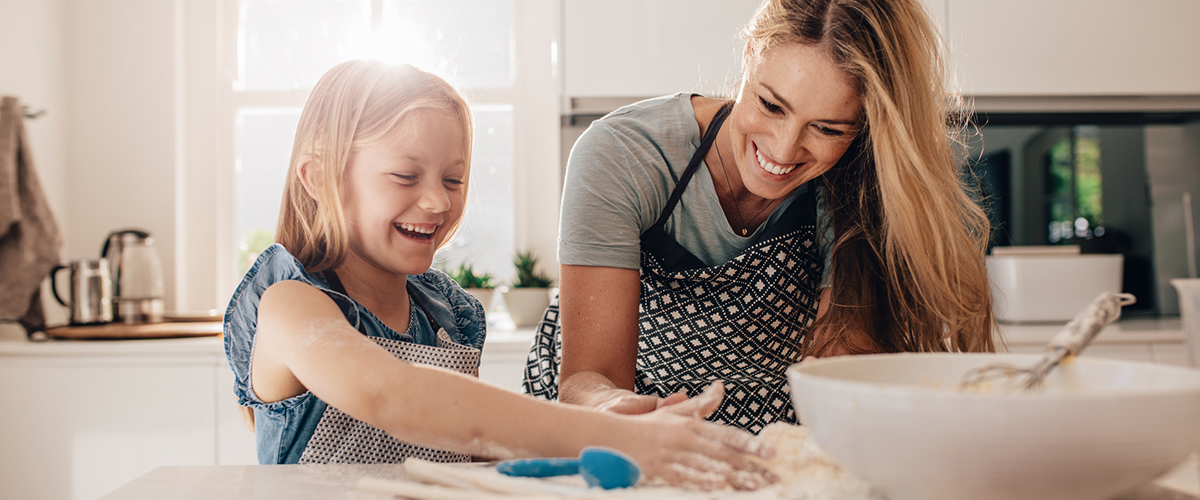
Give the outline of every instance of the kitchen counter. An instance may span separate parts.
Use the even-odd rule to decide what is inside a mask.
[[[104,496],[99,500],[156,500],[164,498],[186,498],[196,500],[281,500],[338,499],[381,500],[398,498],[391,495],[358,490],[356,485],[359,478],[369,477],[408,481],[402,466],[387,464],[367,465],[291,465],[159,467]],[[1158,480],[1116,500],[1200,500],[1200,473],[1194,456]],[[766,494],[721,492],[708,498],[751,498],[765,500]],[[612,490],[613,498],[619,498],[619,490]]]

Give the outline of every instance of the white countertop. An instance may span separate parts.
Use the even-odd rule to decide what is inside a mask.
[[[170,339],[124,340],[53,340],[42,342],[31,342],[22,334],[7,334],[0,336],[0,356],[84,356],[107,355],[224,355],[223,339],[219,336]],[[1094,345],[1152,344],[1182,344],[1185,338],[1182,323],[1179,317],[1135,318],[1121,320],[1107,327],[1094,341]],[[1000,331],[1008,346],[1044,345],[1065,323],[999,324]],[[494,329],[489,331],[484,348],[485,354],[528,352],[534,333],[533,327],[513,329]]]
[[[194,500],[293,500],[339,499],[380,500],[397,498],[390,495],[357,490],[358,478],[367,477],[408,481],[402,466],[391,464],[369,465],[270,465],[248,466],[175,466],[159,467],[104,496],[99,500],[159,500],[165,498],[186,498]],[[1118,500],[1197,500],[1200,493],[1200,476],[1195,455],[1179,467],[1152,483],[1119,498]],[[754,498],[762,500],[767,492],[741,493],[729,491],[703,497],[710,498]],[[619,490],[610,490],[614,498],[620,498]]]

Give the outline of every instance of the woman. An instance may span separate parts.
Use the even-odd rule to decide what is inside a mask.
[[[575,146],[569,159],[560,235],[560,310],[549,310],[526,372],[526,390],[536,395],[623,413],[644,413],[686,399],[714,380],[724,380],[728,396],[711,418],[756,432],[774,420],[795,421],[783,371],[802,357],[901,351],[990,351],[993,319],[984,262],[988,221],[963,187],[949,123],[960,123],[944,93],[938,34],[918,0],[765,0],[747,27],[742,80],[733,101],[682,94],[632,104],[594,123]],[[555,339],[561,322],[561,350]]]

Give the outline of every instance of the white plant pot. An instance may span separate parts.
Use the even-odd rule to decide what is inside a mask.
[[[466,288],[465,290],[474,296],[481,302],[485,312],[490,311],[495,289],[473,288]]]
[[[515,327],[525,327],[537,325],[549,304],[549,288],[509,288],[504,294],[504,300]]]

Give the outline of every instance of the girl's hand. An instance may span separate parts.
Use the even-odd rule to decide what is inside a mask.
[[[635,417],[639,422],[640,431],[625,435],[617,447],[628,454],[638,463],[646,477],[661,480],[674,485],[710,490],[731,486],[738,489],[755,489],[776,482],[779,478],[753,461],[749,457],[768,458],[774,455],[774,448],[769,444],[742,430],[703,421],[702,419],[717,409],[724,395],[723,383],[715,382],[695,398],[667,406],[657,411]]]

